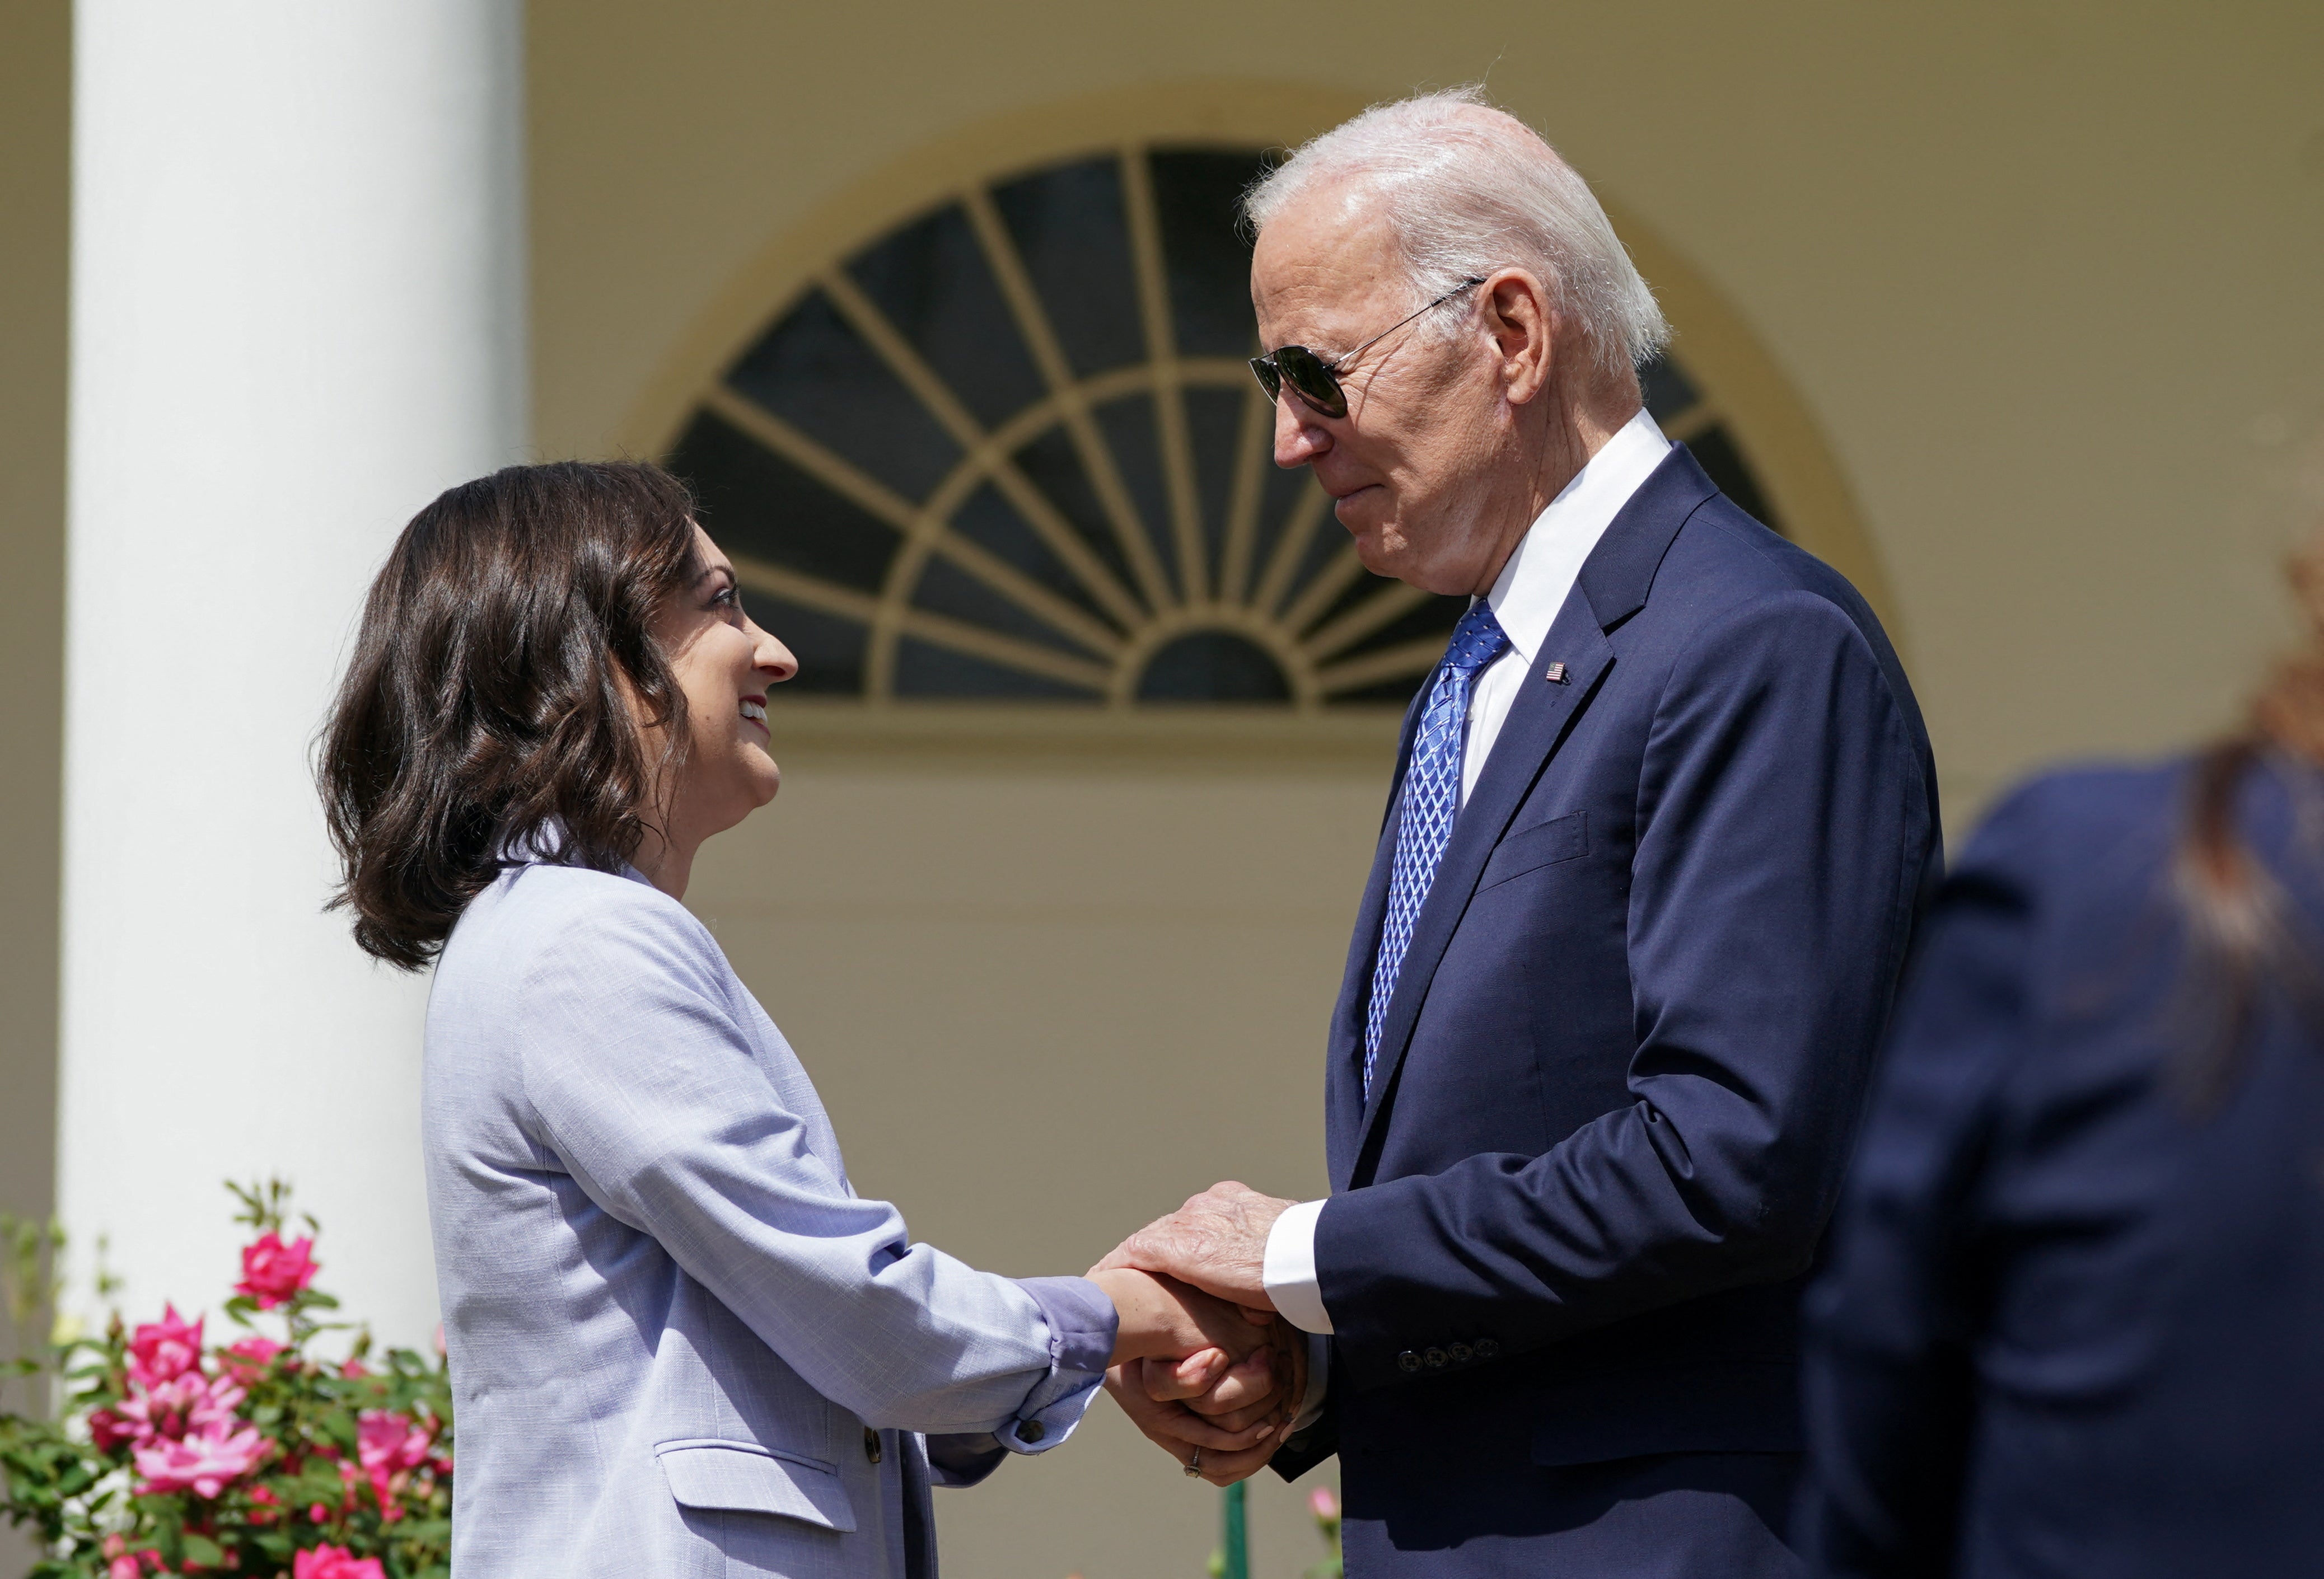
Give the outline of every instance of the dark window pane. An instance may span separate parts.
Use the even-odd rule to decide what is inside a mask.
[[[1251,590],[1255,590],[1303,498],[1312,490],[1321,490],[1305,465],[1287,470],[1275,466],[1270,458],[1265,464],[1266,480],[1263,486],[1258,530],[1255,537]],[[1333,545],[1351,539],[1327,509],[1321,514],[1314,535]]]
[[[1328,511],[1318,522],[1301,555],[1282,602],[1286,609],[1305,587],[1354,540]],[[1306,635],[1361,596],[1361,591],[1377,583],[1364,572],[1298,635]]]
[[[1095,693],[1041,676],[1001,666],[906,636],[899,640],[895,684],[896,694],[908,697],[964,697],[994,700],[1055,700],[1090,702],[1097,700]]]
[[[794,693],[854,694],[862,691],[867,629],[854,620],[797,605],[746,587],[743,595],[744,607],[753,621],[784,643],[797,657],[800,666],[797,676],[770,691],[770,705],[779,708],[784,697]]]
[[[1047,589],[1064,596],[1085,612],[1113,628],[1120,624],[1105,612],[1083,586],[1078,577],[1056,558],[1044,541],[989,482],[977,490],[953,518],[952,526],[959,533]]]
[[[1024,262],[1071,368],[1081,376],[1143,361],[1146,353],[1119,163],[1112,159],[1099,159],[1044,170],[994,188],[993,199]]]
[[[1385,587],[1387,578],[1376,577],[1367,571],[1357,574],[1323,610],[1298,635],[1303,638],[1309,637],[1363,603]]]
[[[1140,702],[1284,702],[1291,699],[1289,684],[1268,652],[1240,636],[1227,631],[1198,630],[1175,638],[1157,650],[1139,681],[1136,693]]]
[[[1068,435],[1061,428],[1052,428],[1029,442],[1014,457],[1022,473],[1054,506],[1133,597],[1138,596],[1139,584],[1130,569],[1104,511]]]
[[[1246,401],[1241,392],[1208,387],[1184,390],[1183,396],[1197,483],[1197,495],[1210,562],[1215,567],[1222,564]]]
[[[1430,677],[1431,671],[1425,670],[1417,674],[1342,693],[1335,693],[1327,700],[1332,706],[1391,706],[1401,709],[1408,705],[1420,686]]]
[[[994,590],[942,557],[931,556],[926,565],[912,600],[916,606],[983,628],[1086,658],[1086,650]]]
[[[1162,568],[1166,583],[1183,584],[1178,574],[1153,401],[1148,395],[1136,395],[1108,402],[1093,409],[1097,423],[1132,503],[1140,516]]]
[[[1333,657],[1334,663],[1425,638],[1440,643],[1448,642],[1452,629],[1470,604],[1466,596],[1433,597],[1402,614]],[[1351,608],[1381,591],[1381,581],[1368,575],[1359,582],[1360,596],[1347,601]]]
[[[1237,225],[1240,196],[1265,169],[1264,159],[1257,154],[1204,151],[1157,151],[1148,158],[1167,264],[1175,334],[1182,355],[1250,356],[1256,332],[1250,304],[1249,276],[1250,248]]]
[[[1697,405],[1701,397],[1675,362],[1665,353],[1640,370],[1639,375],[1645,404],[1657,423],[1666,422]]]
[[[698,413],[666,464],[693,485],[700,503],[702,525],[730,554],[750,557],[870,592],[878,592],[900,537],[895,531],[721,419],[707,413]]]
[[[1714,424],[1687,441],[1687,447],[1708,475],[1728,497],[1749,515],[1780,533],[1783,526],[1775,519],[1754,476],[1724,425]]]
[[[961,453],[934,418],[846,322],[822,291],[814,292],[783,317],[727,372],[729,385],[894,490],[916,500],[927,495],[958,460]]]
[[[1047,392],[964,211],[954,205],[917,222],[858,254],[847,271],[981,423],[993,427]]]

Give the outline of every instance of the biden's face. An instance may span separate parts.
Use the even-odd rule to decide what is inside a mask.
[[[1341,418],[1325,417],[1286,390],[1277,400],[1274,438],[1277,464],[1311,467],[1368,569],[1439,593],[1471,593],[1488,584],[1504,543],[1489,498],[1506,431],[1504,387],[1492,340],[1477,323],[1476,292],[1463,292],[1385,336],[1338,371],[1348,412]],[[1420,304],[1388,226],[1370,204],[1342,187],[1305,193],[1270,220],[1257,242],[1251,271],[1254,305],[1263,347],[1301,344],[1330,362],[1388,327]]]

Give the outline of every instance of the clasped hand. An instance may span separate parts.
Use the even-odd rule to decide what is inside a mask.
[[[1089,1275],[1114,1295],[1126,1331],[1106,1384],[1121,1409],[1149,1439],[1212,1483],[1224,1487],[1257,1472],[1280,1449],[1300,1413],[1307,1387],[1307,1337],[1276,1314],[1264,1289],[1263,1266],[1268,1232],[1289,1201],[1268,1198],[1236,1183],[1221,1183],[1124,1240]],[[1130,1354],[1141,1342],[1128,1336],[1133,1315],[1116,1285],[1124,1278],[1144,1278],[1151,1290],[1127,1284],[1131,1299],[1159,1299],[1175,1304],[1184,1323],[1161,1345]],[[1199,1347],[1173,1348],[1198,1331],[1207,1341]]]

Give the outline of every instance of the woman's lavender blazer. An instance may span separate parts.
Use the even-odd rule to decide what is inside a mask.
[[[454,1567],[462,1579],[546,1575],[932,1575],[928,1480],[981,1479],[1008,1451],[1042,1452],[1071,1434],[1099,1382],[1114,1338],[1112,1307],[1080,1279],[1011,1281],[910,1242],[895,1206],[857,1198],[812,1081],[699,921],[640,877],[532,862],[511,867],[466,909],[438,965],[427,1023],[423,1128],[436,1259],[456,1402]]]

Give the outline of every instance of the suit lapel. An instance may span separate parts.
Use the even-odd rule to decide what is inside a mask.
[[[1396,1079],[1428,985],[1493,849],[1532,785],[1589,702],[1615,656],[1577,587],[1554,623],[1521,686],[1471,795],[1457,815],[1442,860],[1417,917],[1383,1026],[1371,1086],[1349,1163],[1351,1182]],[[1566,684],[1547,684],[1545,671],[1552,662],[1565,663]]]
[[[1443,859],[1419,913],[1385,1022],[1369,1097],[1360,1097],[1360,1116],[1353,1143],[1342,1151],[1333,1126],[1333,1173],[1335,1189],[1352,1188],[1377,1136],[1430,983],[1486,864],[1526,796],[1595,693],[1616,656],[1607,635],[1644,606],[1655,573],[1686,518],[1718,491],[1682,445],[1675,446],[1616,516],[1591,554],[1526,676],[1470,799],[1457,815]],[[1393,819],[1377,858],[1359,942],[1375,944],[1386,898],[1385,863],[1393,857]],[[1355,996],[1355,1093],[1360,1094],[1363,999],[1373,949],[1363,947],[1364,982],[1353,991],[1343,986],[1341,1021],[1348,1021],[1348,998]],[[1563,663],[1565,684],[1546,683],[1550,664]],[[1402,778],[1415,714],[1407,714]],[[1357,981],[1351,957],[1349,983]]]
[[[1395,770],[1370,877],[1362,897],[1328,1038],[1326,1098],[1327,1167],[1334,1190],[1346,1189],[1362,1117],[1362,1037],[1371,972],[1383,922],[1400,816],[1402,787],[1420,717],[1424,711],[1430,682],[1425,681],[1403,719]]]

